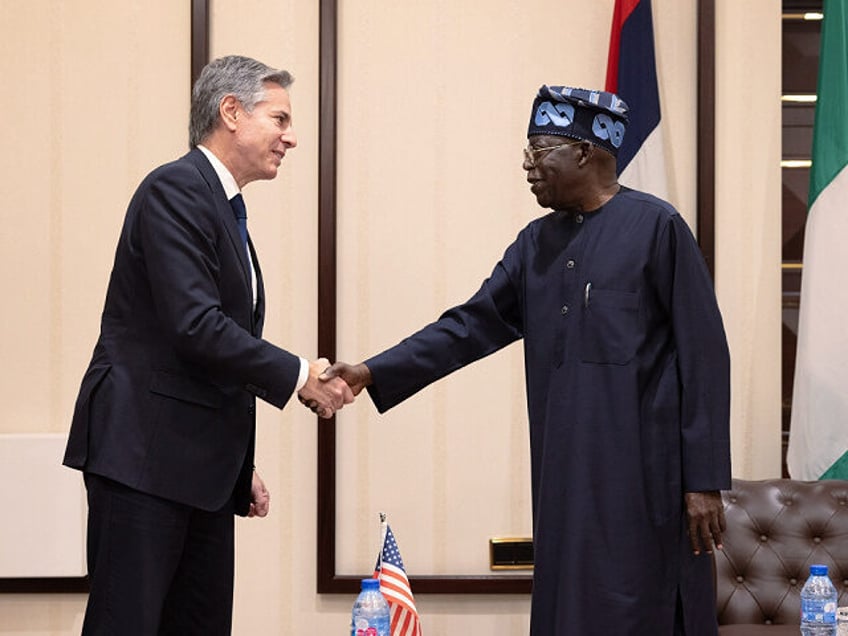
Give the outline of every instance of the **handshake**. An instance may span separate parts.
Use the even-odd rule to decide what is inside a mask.
[[[298,392],[298,398],[301,403],[319,416],[326,419],[331,417],[346,404],[350,404],[361,391],[372,383],[371,372],[365,364],[351,365],[341,362],[331,365],[326,358],[321,358],[309,364],[309,373],[306,383]]]

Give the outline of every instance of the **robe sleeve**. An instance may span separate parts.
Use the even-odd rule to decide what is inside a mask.
[[[468,364],[499,350],[522,336],[519,287],[516,283],[520,278],[520,262],[518,242],[511,246],[475,295],[466,302],[444,312],[438,319],[391,348],[365,361],[371,372],[374,383],[367,389],[379,412],[384,412],[435,381]]]
[[[681,454],[684,492],[727,489],[731,481],[729,437],[730,395],[730,361],[726,337],[712,282],[697,243],[685,222],[679,214],[674,214],[660,234],[655,258],[657,294],[670,316],[680,381]]]

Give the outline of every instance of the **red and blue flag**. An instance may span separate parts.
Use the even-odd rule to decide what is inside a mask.
[[[668,196],[655,51],[651,4],[650,0],[616,0],[612,24],[605,90],[615,93],[629,105],[629,121],[622,146],[618,149],[617,168],[620,180],[624,185],[653,194],[664,199]]]

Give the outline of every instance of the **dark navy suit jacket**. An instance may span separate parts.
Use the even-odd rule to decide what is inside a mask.
[[[203,153],[196,149],[176,161],[157,168],[140,184],[128,207],[113,266],[101,322],[101,332],[78,394],[64,464],[118,481],[140,491],[206,510],[219,510],[234,494],[236,513],[246,514],[249,504],[255,430],[255,396],[282,409],[293,392],[301,365],[298,357],[261,339],[265,304],[261,272],[253,252],[257,278],[257,302],[254,310],[250,268],[233,214],[217,174]]]

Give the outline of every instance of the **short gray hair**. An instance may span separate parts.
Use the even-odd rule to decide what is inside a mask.
[[[217,125],[221,101],[228,95],[233,95],[249,113],[264,97],[265,90],[264,82],[273,82],[287,90],[294,80],[289,71],[274,69],[249,57],[232,55],[216,59],[205,66],[193,87],[190,115],[189,132],[189,144],[192,149],[204,141],[213,131]]]

